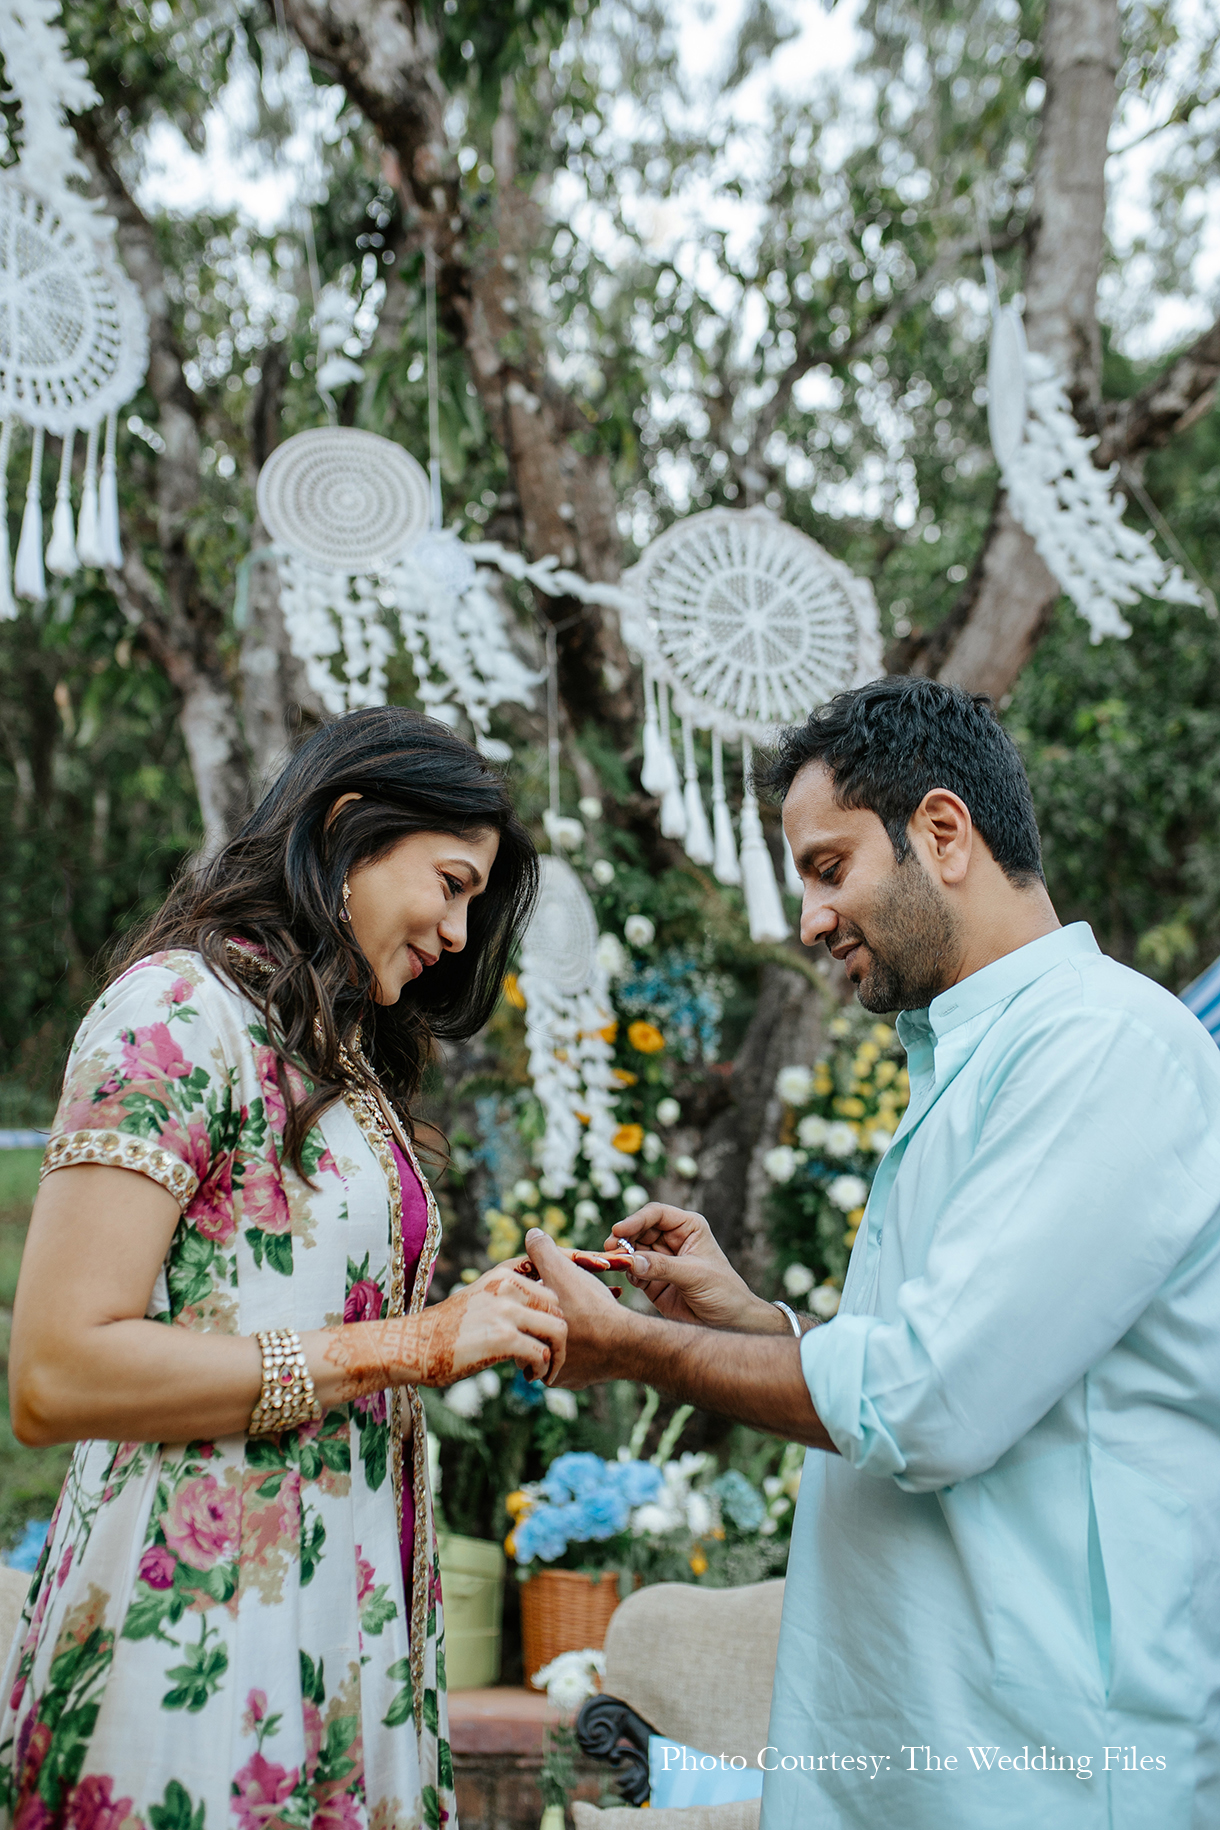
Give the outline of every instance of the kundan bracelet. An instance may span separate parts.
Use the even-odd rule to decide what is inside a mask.
[[[321,1412],[298,1334],[290,1329],[269,1329],[256,1334],[262,1354],[262,1384],[259,1398],[248,1424],[248,1434],[255,1437],[276,1434],[321,1417]]]

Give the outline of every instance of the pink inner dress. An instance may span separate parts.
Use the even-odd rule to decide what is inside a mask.
[[[402,1238],[405,1302],[409,1306],[417,1269],[427,1235],[428,1209],[424,1189],[413,1166],[396,1141],[391,1139],[391,1148],[400,1179],[402,1214]],[[414,1525],[414,1498],[410,1456],[405,1461],[403,1482],[401,1552],[405,1591],[409,1618],[412,1592]]]

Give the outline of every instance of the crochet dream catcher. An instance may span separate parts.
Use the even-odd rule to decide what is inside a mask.
[[[742,883],[753,939],[783,939],[788,930],[750,779],[752,744],[770,739],[779,725],[798,721],[837,692],[875,677],[883,670],[877,614],[871,587],[809,538],[764,510],[714,509],[677,523],[653,541],[622,582],[631,599],[622,616],[624,637],[643,662],[645,695],[643,787],[661,798],[661,827],[668,837],[682,838],[693,861],[711,865],[721,883]],[[744,778],[739,856],[725,791],[723,743],[742,746]],[[711,731],[712,821],[709,827],[696,760],[695,729]],[[670,705],[681,723],[682,767],[680,775],[670,729]],[[799,882],[786,856],[789,887],[799,893]]]
[[[20,6],[0,2],[0,47],[12,92],[22,107],[23,151],[19,165],[0,174],[0,475],[6,475],[14,422],[33,430],[30,474],[13,583],[19,596],[45,599],[41,478],[46,433],[63,440],[51,536],[44,568],[66,577],[81,566],[121,564],[116,469],[117,410],[135,393],[148,365],[148,330],[142,303],[118,264],[113,241],[114,223],[74,185],[88,178],[66,116],[99,102],[82,64],[68,59],[56,3],[29,0]],[[88,433],[79,529],[74,524],[71,499],[73,445],[77,431]],[[8,559],[7,517],[0,513],[0,616],[15,616]],[[103,421],[107,432],[99,479],[99,446]]]
[[[386,438],[355,428],[330,427],[298,433],[273,450],[259,474],[256,492],[259,514],[273,540],[298,558],[324,572],[354,575],[379,572],[396,561],[428,526],[430,507],[428,475],[409,453]]]
[[[616,1084],[611,1067],[614,1020],[606,971],[597,961],[598,931],[594,909],[575,871],[560,857],[545,854],[540,860],[542,891],[522,945],[519,988],[526,1001],[526,1029],[531,1077],[547,1123],[537,1150],[548,1193],[556,1197],[573,1185],[578,1156],[585,1156],[594,1185],[607,1197],[619,1192],[619,1172],[632,1170],[634,1160],[613,1148]]]
[[[990,439],[1014,515],[1034,540],[1039,554],[1090,627],[1091,641],[1131,634],[1120,607],[1132,605],[1142,596],[1195,604],[1203,601],[1197,587],[1159,554],[1148,537],[1124,523],[1125,498],[1114,491],[1119,466],[1102,471],[1091,460],[1097,440],[1081,433],[1062,383],[1048,359],[1027,349],[1020,314],[1013,306],[1000,307],[993,266],[989,265],[988,278],[994,314],[988,366],[988,414]]]

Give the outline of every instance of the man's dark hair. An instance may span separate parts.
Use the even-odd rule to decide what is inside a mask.
[[[975,827],[1008,878],[1019,888],[1043,879],[1039,834],[1028,780],[1019,753],[998,720],[990,698],[924,677],[889,677],[840,694],[811,714],[804,724],[786,729],[774,751],[754,768],[757,789],[782,802],[802,766],[820,761],[831,773],[836,799],[843,808],[871,808],[885,825],[899,864],[909,855],[908,822],[928,791],[938,787],[952,791],[967,805]]]

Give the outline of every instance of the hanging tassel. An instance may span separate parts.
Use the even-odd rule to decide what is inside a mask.
[[[88,433],[80,514],[76,542],[77,555],[82,565],[98,567],[105,563],[100,538],[98,482],[97,464],[100,424],[94,423]]]
[[[13,423],[11,419],[5,419],[0,427],[0,621],[14,620],[18,614],[18,608],[13,595],[12,586],[7,504],[7,474]]]
[[[30,477],[26,494],[26,501],[14,571],[14,582],[17,595],[38,602],[45,602],[46,592],[43,559],[43,521],[40,496],[40,488],[44,441],[43,428],[36,428],[33,437]]]
[[[99,499],[99,539],[104,565],[117,568],[122,565],[117,484],[116,448],[117,442],[117,416],[113,413],[107,417],[105,448],[101,476]]]
[[[783,838],[784,866],[784,877],[785,889],[792,895],[803,898],[804,888],[787,836],[781,827]]]
[[[70,430],[63,440],[60,467],[56,490],[56,499],[53,514],[51,539],[46,552],[46,568],[57,577],[71,576],[80,570],[70,496],[71,466],[75,433]]]
[[[658,683],[659,738],[662,764],[665,774],[665,781],[661,791],[660,827],[664,836],[674,839],[684,838],[686,826],[685,808],[670,737],[668,689],[664,683]]]
[[[719,734],[714,732],[712,739],[713,783],[713,818],[714,840],[713,874],[722,885],[740,885],[741,876],[731,816],[725,793],[722,744]]]
[[[750,774],[752,751],[748,741],[743,741],[744,790],[741,818],[741,843],[740,866],[751,939],[756,942],[784,940],[790,932],[783,911],[771,855],[765,840]]]
[[[689,715],[682,718],[684,772],[685,782],[683,795],[685,823],[684,843],[687,854],[693,862],[703,865],[712,863],[714,854],[712,839],[701,794],[695,756],[693,723]]]
[[[645,719],[643,731],[643,759],[640,778],[644,792],[659,797],[665,790],[666,774],[662,757],[656,705],[656,687],[650,670],[645,666],[644,675]]]

